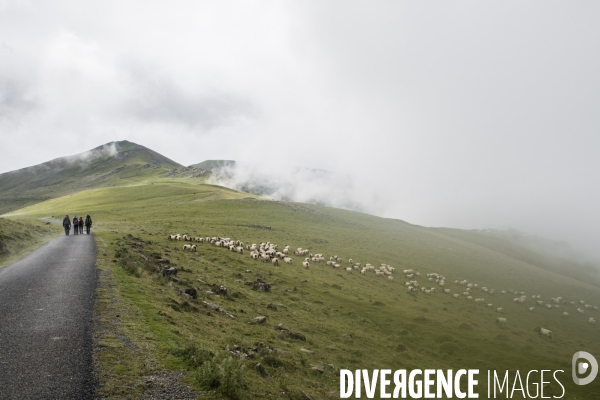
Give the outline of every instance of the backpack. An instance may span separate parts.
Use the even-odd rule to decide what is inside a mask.
[[[85,223],[85,225],[92,225],[92,220],[90,216],[88,216],[90,215],[86,216]]]

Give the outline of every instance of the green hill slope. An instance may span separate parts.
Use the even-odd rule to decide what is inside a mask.
[[[487,248],[510,257],[541,268],[594,285],[600,289],[600,270],[597,264],[587,261],[579,261],[578,256],[564,243],[553,242],[539,237],[529,236],[517,231],[483,230],[465,230],[445,228],[431,228],[436,232]]]
[[[137,144],[125,141],[119,141],[100,146],[87,152],[67,157],[63,157],[41,164],[6,173],[0,175],[0,214],[48,199],[80,191],[89,188],[125,184],[124,180],[131,183],[144,180],[149,177],[160,176],[181,165],[151,150]]]
[[[600,292],[596,286],[525,262],[520,255],[493,249],[461,235],[360,213],[312,205],[261,200],[231,190],[182,179],[162,178],[137,186],[99,188],[43,202],[11,213],[8,217],[33,218],[70,213],[93,215],[104,283],[99,292],[106,327],[98,355],[102,395],[109,397],[138,398],[148,377],[163,368],[188,370],[188,381],[198,390],[207,390],[216,398],[302,398],[339,397],[339,368],[355,369],[480,368],[480,389],[487,387],[487,371],[565,370],[560,380],[572,398],[598,399],[598,386],[575,387],[570,377],[571,356],[578,350],[600,355],[599,326],[588,323],[588,317],[600,315],[593,307],[578,314],[579,302],[600,306]],[[303,257],[293,256],[294,264],[275,266],[250,259],[248,253],[240,254],[207,244],[198,244],[198,252],[183,252],[182,243],[167,240],[167,233],[229,237],[248,243],[268,242],[310,249],[312,253],[341,256],[340,269],[313,262],[308,270],[301,267]],[[344,270],[349,258],[362,263],[386,263],[396,268],[393,282],[385,277]],[[411,268],[421,273],[416,279],[422,287],[436,287],[436,293],[409,295],[402,270]],[[482,305],[465,299],[466,286],[454,283],[463,279],[478,285],[471,290],[472,297],[485,299]],[[441,287],[426,277],[428,273],[444,274],[450,294],[441,293]],[[244,283],[262,279],[273,286],[269,292],[256,291]],[[160,270],[167,264],[179,270],[176,280],[161,276]],[[553,339],[540,338],[533,329],[540,326],[554,331]],[[210,283],[228,288],[228,295],[212,293]],[[234,315],[233,319],[213,308],[206,308],[204,302],[216,305]],[[251,318],[261,315],[268,317],[265,324],[252,324]],[[514,302],[515,292],[526,292],[524,304]],[[553,381],[548,389],[560,396],[561,388]],[[195,301],[183,292],[193,289],[199,294]],[[508,319],[506,326],[494,323],[499,315]],[[550,299],[561,296],[564,301],[557,305]],[[484,292],[483,287],[496,289],[494,295]],[[541,295],[542,307],[531,296]],[[112,325],[122,326],[119,331],[110,331]]]

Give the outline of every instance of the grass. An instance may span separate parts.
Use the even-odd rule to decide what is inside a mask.
[[[22,258],[29,253],[53,238],[59,235],[62,230],[59,226],[53,225],[48,222],[44,222],[32,220],[8,220],[0,217],[0,268],[4,267]]]
[[[597,286],[549,271],[488,247],[435,230],[349,211],[303,204],[258,200],[247,194],[177,178],[163,178],[135,186],[94,189],[43,202],[5,215],[9,218],[37,218],[68,213],[92,215],[98,247],[98,262],[106,287],[99,288],[98,318],[115,327],[102,335],[98,361],[102,394],[111,397],[137,397],[143,390],[144,377],[163,368],[187,371],[189,385],[216,398],[319,398],[339,396],[339,369],[480,368],[480,388],[486,388],[486,369],[506,370],[565,369],[562,382],[568,392],[586,399],[598,398],[598,386],[574,387],[569,375],[572,354],[580,350],[600,355],[599,327],[587,324],[587,315],[579,316],[571,305],[549,310],[537,307],[535,312],[526,311],[534,303],[528,296],[539,293],[545,301],[557,296],[600,306],[600,291]],[[299,247],[364,263],[387,263],[397,268],[395,282],[370,274],[351,273],[313,263],[307,271],[300,266],[301,258],[295,256],[294,265],[275,267],[251,260],[247,254],[242,255],[204,244],[198,245],[198,252],[182,252],[182,243],[166,240],[169,233],[230,237],[249,243],[272,242],[284,246]],[[476,296],[505,309],[506,326],[495,325],[495,310],[443,294],[411,296],[406,291],[400,271],[409,267],[421,272],[420,284],[431,286],[424,274],[431,272],[443,273],[453,294],[464,290],[453,281],[465,279],[497,290],[495,297],[476,290]],[[162,276],[160,259],[167,259],[178,271],[178,283]],[[529,300],[524,304],[514,304],[512,295],[500,295],[500,290],[526,291]],[[273,286],[270,292],[255,291],[244,282],[262,279]],[[555,332],[552,340],[543,340],[532,330],[539,325]],[[228,296],[207,293],[210,283],[228,287]],[[204,306],[203,302],[214,303],[236,316],[235,320]],[[194,286],[199,293],[196,302],[181,292]],[[272,327],[279,326],[306,336],[304,341]],[[232,353],[253,348],[252,356],[238,358]],[[252,324],[251,318],[261,315],[267,316],[266,324]],[[572,314],[567,319],[560,315],[565,309]]]

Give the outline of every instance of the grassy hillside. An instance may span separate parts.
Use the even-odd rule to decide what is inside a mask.
[[[134,183],[143,181],[149,178],[167,174],[171,170],[183,166],[149,149],[127,141],[121,141],[103,145],[84,153],[72,156],[59,158],[42,164],[6,173],[0,175],[0,213],[11,211],[37,202],[94,187],[109,186],[122,186],[125,182]]]
[[[0,218],[0,268],[20,259],[23,255],[58,235],[61,231],[60,227],[53,225],[49,222],[45,222],[28,220],[11,220]]]
[[[187,381],[199,391],[209,390],[204,398],[336,398],[339,394],[339,369],[480,368],[480,388],[486,388],[486,369],[506,370],[565,369],[561,381],[573,398],[599,399],[599,383],[574,388],[569,372],[573,352],[581,350],[600,355],[600,326],[587,324],[587,318],[600,312],[588,309],[582,316],[569,304],[550,309],[536,306],[530,296],[538,293],[546,303],[553,296],[600,306],[600,290],[591,284],[549,271],[497,250],[445,232],[354,212],[302,204],[259,200],[250,195],[211,185],[191,184],[192,180],[163,178],[139,186],[99,188],[43,202],[9,214],[10,218],[37,218],[68,213],[93,215],[103,282],[98,294],[102,326],[97,357],[100,366],[101,394],[113,398],[133,398],[153,387],[143,383],[163,368],[188,370]],[[313,262],[308,270],[301,268],[299,257],[294,256],[294,264],[275,267],[211,245],[200,244],[196,253],[181,251],[182,243],[166,240],[169,233],[230,237],[249,243],[268,241],[284,246],[308,248],[313,252],[376,265],[385,263],[397,268],[394,281],[371,274],[350,273]],[[410,267],[420,272],[419,284],[437,287],[424,276],[432,271],[445,275],[452,294],[466,290],[453,281],[465,279],[496,290],[494,297],[475,288],[472,296],[484,298],[491,308],[441,293],[408,295],[401,270]],[[270,292],[255,291],[244,282],[262,279],[273,286]],[[528,296],[525,304],[514,303],[512,294],[501,295],[500,290],[524,291]],[[177,282],[157,273],[167,264],[178,269]],[[533,328],[541,326],[555,332],[552,340],[538,337]],[[207,293],[212,283],[227,286],[228,296]],[[495,307],[504,307],[507,326],[497,326]],[[202,304],[213,303],[235,316],[235,320]],[[196,301],[181,293],[193,287],[200,293]],[[260,315],[268,317],[265,324],[252,324],[251,319]],[[546,392],[562,393],[554,381]],[[282,327],[305,337],[282,331]]]
[[[444,228],[434,228],[436,232],[487,248],[524,262],[559,274],[592,284],[600,289],[600,270],[598,266],[590,262],[578,261],[576,255],[563,243],[558,243],[535,237],[529,236],[517,231],[502,231],[492,230],[474,231]]]

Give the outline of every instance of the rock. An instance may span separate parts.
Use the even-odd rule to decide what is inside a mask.
[[[197,291],[194,287],[186,289],[185,290],[184,292],[194,299],[197,299]]]
[[[165,264],[170,264],[170,260],[169,259],[161,258],[157,260],[158,263]]]
[[[162,270],[162,275],[165,276],[173,276],[177,275],[177,269],[173,267],[167,267]]]
[[[310,369],[314,371],[316,371],[322,374],[324,373],[324,368],[320,366],[312,366]]]
[[[208,303],[204,301],[203,300],[203,304],[205,308],[208,308],[212,310],[217,311],[224,314],[229,317],[233,319],[237,319],[236,318],[235,316],[224,309],[213,303]]]
[[[272,310],[277,311],[277,307],[273,304],[271,303],[267,305],[267,308]]]
[[[332,364],[325,364],[323,367],[325,372],[328,373],[332,373],[336,372],[336,369],[334,365]]]
[[[310,354],[314,354],[315,353],[314,351],[303,348],[300,348],[300,351],[306,353]]]
[[[268,292],[270,291],[271,287],[271,285],[267,283],[260,279],[258,279],[250,284],[253,286],[253,290]]]
[[[180,279],[174,276],[172,277],[171,278],[171,279],[173,282],[180,283]]]
[[[287,358],[293,358],[292,354],[284,350],[277,348],[274,349],[274,350],[277,355]]]
[[[221,295],[221,294],[226,295],[228,294],[228,291],[226,287],[222,285],[212,284],[211,287],[211,291],[214,293]]]
[[[258,316],[252,319],[253,324],[254,323],[262,324],[266,322],[267,317],[265,316]]]
[[[291,338],[300,340],[305,341],[306,337],[300,333],[294,332],[282,327],[281,324],[277,326],[272,327],[274,328],[273,329],[280,331],[286,335]]]

